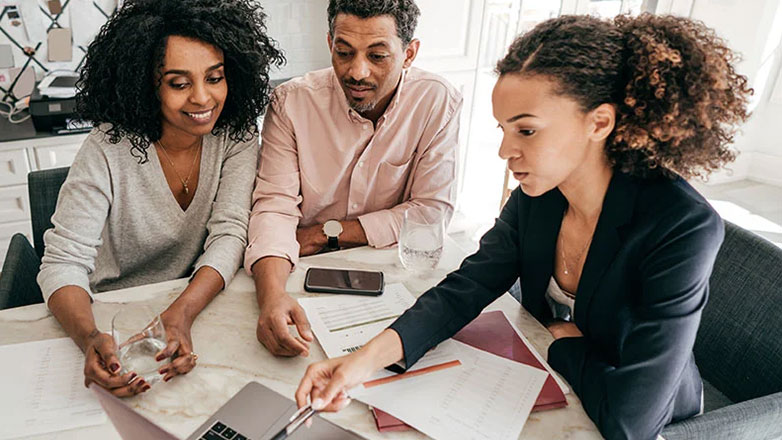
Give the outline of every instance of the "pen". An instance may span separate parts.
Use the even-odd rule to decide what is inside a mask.
[[[284,440],[297,429],[316,412],[310,404],[301,408],[289,418],[289,423],[274,436],[270,440]]]

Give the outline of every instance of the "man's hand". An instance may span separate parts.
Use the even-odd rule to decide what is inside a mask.
[[[559,321],[555,321],[547,326],[547,328],[554,338],[555,340],[563,338],[572,337],[582,337],[583,335],[578,328],[575,323]]]
[[[309,355],[309,344],[314,339],[304,309],[284,291],[273,295],[267,295],[264,301],[260,306],[260,314],[256,332],[258,340],[274,355],[283,356],[292,356],[301,355],[305,357]],[[294,337],[288,329],[288,325],[296,325],[300,337]]]
[[[304,256],[313,255],[321,251],[328,244],[328,240],[323,231],[323,224],[317,224],[312,226],[297,228],[297,240],[300,245],[300,256]]]

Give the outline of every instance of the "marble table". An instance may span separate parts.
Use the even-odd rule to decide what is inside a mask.
[[[255,334],[258,311],[252,279],[241,271],[233,281],[199,316],[192,329],[195,350],[199,355],[198,366],[187,375],[178,377],[167,383],[156,384],[147,393],[125,400],[137,411],[173,433],[185,438],[244,385],[250,381],[257,381],[291,398],[308,364],[326,357],[317,342],[313,344],[308,358],[279,358],[272,355],[258,343]],[[304,258],[290,278],[287,289],[295,298],[311,295],[302,290],[305,270],[310,266],[383,270],[387,283],[402,282],[416,297],[455,269],[468,252],[448,238],[439,267],[424,276],[407,273],[398,262],[396,248],[380,250],[361,248]],[[600,438],[599,433],[584,411],[578,398],[571,392],[566,408],[533,413],[526,423],[520,439],[585,439]],[[65,337],[65,333],[43,303],[0,312],[0,345]],[[99,294],[93,308],[98,327],[104,331],[110,329],[110,319],[125,303],[143,302],[163,310],[185,286],[186,279],[166,282]],[[324,416],[368,439],[423,439],[423,435],[413,431],[380,434],[366,405],[356,401],[339,413]],[[503,310],[511,321],[520,329],[544,357],[552,340],[547,330],[523,310],[510,295],[506,294],[489,306],[486,310]],[[120,439],[109,421],[102,425],[59,432],[31,438],[78,439]]]

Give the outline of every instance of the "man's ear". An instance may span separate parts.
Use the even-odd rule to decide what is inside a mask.
[[[588,116],[591,120],[589,125],[588,137],[593,141],[597,142],[605,140],[611,133],[615,126],[616,120],[616,110],[614,106],[607,103],[603,103],[591,111],[590,111]]]
[[[332,48],[332,38],[331,33],[327,31],[327,41],[329,52],[331,52]]]
[[[420,47],[420,40],[414,38],[407,46],[405,50],[405,59],[403,64],[403,68],[407,69],[411,66],[417,55]]]

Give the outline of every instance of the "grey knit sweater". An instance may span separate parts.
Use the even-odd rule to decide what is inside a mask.
[[[140,165],[138,156],[131,155],[129,141],[111,145],[99,129],[95,129],[84,142],[72,165],[67,179],[59,193],[56,211],[52,219],[54,227],[44,234],[45,250],[38,279],[45,301],[59,288],[70,285],[81,287],[90,294],[189,276],[203,266],[213,267],[228,284],[241,264],[247,240],[247,227],[258,154],[258,138],[238,144],[224,136],[209,136],[204,137],[198,187],[191,203],[184,212],[175,199],[166,181],[154,147],[148,149],[148,160]]]

